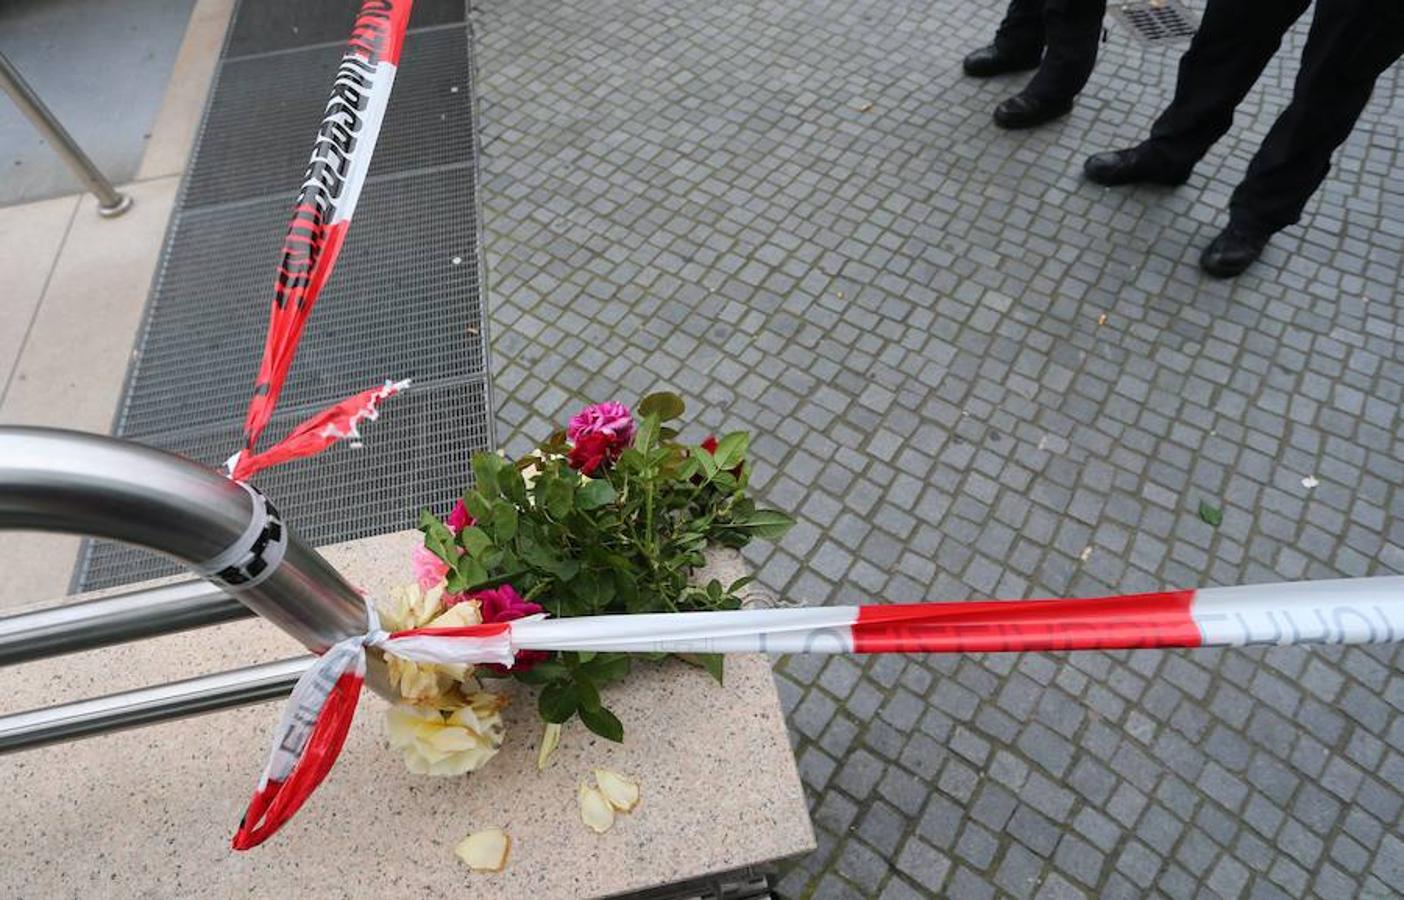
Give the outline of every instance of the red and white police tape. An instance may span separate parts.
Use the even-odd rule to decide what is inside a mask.
[[[272,416],[294,358],[306,322],[321,291],[329,279],[346,236],[373,155],[400,58],[412,0],[364,0],[338,70],[282,248],[264,351],[244,425],[244,447],[225,464],[231,477],[241,481],[270,466],[319,452],[342,438],[356,436],[359,421],[373,419],[380,401],[404,388],[409,383],[390,381],[343,401],[302,423],[285,439],[263,453],[255,452],[258,440]]]
[[[1083,599],[1049,599],[620,615],[557,619],[535,616],[510,622],[451,628],[424,628],[392,633],[380,630],[373,604],[368,603],[369,631],[336,644],[300,678],[275,732],[273,751],[232,846],[247,850],[267,839],[294,813],[329,772],[350,727],[365,674],[367,646],[410,660],[427,663],[510,665],[521,650],[673,653],[957,653],[1301,644],[1389,643],[1404,637],[1404,576],[1210,588]]]

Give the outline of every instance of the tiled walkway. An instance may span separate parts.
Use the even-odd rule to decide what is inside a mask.
[[[1146,48],[1112,23],[1097,74],[1072,117],[1032,134],[1005,134],[989,125],[989,109],[1019,82],[963,79],[958,58],[992,33],[997,3],[897,0],[749,2],[484,0],[477,15],[498,438],[515,453],[583,400],[628,399],[664,385],[687,394],[703,428],[754,428],[758,481],[767,499],[804,519],[779,548],[751,554],[766,585],[807,603],[1098,594],[1151,588],[1404,572],[1404,469],[1398,408],[1404,388],[1397,291],[1404,263],[1403,96],[1391,72],[1303,224],[1277,237],[1260,266],[1231,285],[1205,280],[1194,260],[1222,224],[1226,198],[1291,87],[1301,26],[1240,112],[1238,126],[1181,190],[1102,190],[1078,178],[1085,154],[1137,140],[1168,96],[1179,48]],[[1404,684],[1395,647],[1375,649],[1038,654],[958,658],[784,659],[777,669],[822,847],[782,880],[786,896],[1136,896],[1154,887],[1169,895],[1348,896],[1404,886]],[[1224,509],[1217,530],[1196,515],[1201,501]]]

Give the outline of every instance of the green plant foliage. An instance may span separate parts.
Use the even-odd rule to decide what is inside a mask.
[[[691,573],[704,562],[703,550],[711,544],[740,548],[756,538],[778,540],[795,521],[782,511],[760,508],[746,494],[749,477],[749,435],[735,431],[720,438],[714,452],[677,442],[678,430],[662,425],[682,418],[686,406],[676,394],[654,393],[638,404],[638,427],[632,445],[588,478],[569,466],[570,444],[564,431],[554,433],[531,454],[514,463],[494,454],[477,454],[472,461],[473,486],[462,498],[475,523],[455,534],[426,510],[419,519],[426,547],[449,566],[448,591],[471,592],[508,584],[558,618],[587,615],[737,609],[746,578],[726,587],[715,581],[701,587],[690,584]],[[546,722],[564,722],[577,715],[592,732],[613,741],[623,740],[623,725],[602,703],[599,688],[628,676],[635,661],[628,654],[561,654],[513,676],[540,689],[538,711]],[[708,654],[688,658],[722,681],[722,656]]]

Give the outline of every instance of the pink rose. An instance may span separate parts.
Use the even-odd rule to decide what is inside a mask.
[[[414,548],[411,555],[413,571],[421,590],[427,591],[435,587],[446,578],[450,567],[427,548],[421,545]]]
[[[459,498],[450,514],[445,521],[445,525],[456,535],[464,528],[475,524],[475,520],[468,511],[462,498]]]
[[[637,428],[628,407],[617,402],[608,402],[587,406],[570,419],[566,433],[572,443],[577,442],[586,434],[603,434],[609,437],[612,445],[621,448],[631,445]]]

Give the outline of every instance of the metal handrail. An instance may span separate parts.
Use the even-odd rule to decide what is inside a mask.
[[[191,580],[95,599],[0,617],[0,667],[133,641],[251,617],[254,612],[216,586],[201,580]]]
[[[259,534],[250,530],[261,514],[262,496],[206,467],[169,453],[108,437],[53,429],[0,426],[0,528],[84,534],[142,546],[166,554],[216,582],[245,579],[221,585],[241,602],[317,652],[367,628],[364,600],[321,555],[278,525],[275,510],[268,527],[278,527],[277,539],[258,550]],[[249,554],[262,557],[264,568],[248,561]],[[226,571],[243,565],[248,572]]]
[[[0,528],[86,534],[146,547],[176,558],[254,612],[277,625],[316,653],[340,640],[366,632],[365,600],[319,553],[289,533],[275,510],[260,493],[182,457],[113,438],[53,429],[0,427]],[[88,700],[51,710],[36,710],[0,718],[1,752],[276,696],[225,684],[215,695],[233,699],[211,708],[199,688],[254,674],[253,684],[265,683],[257,670],[242,671]],[[79,615],[72,636],[66,636],[55,612],[47,623],[50,646],[93,646],[101,639],[94,632],[101,617]],[[105,611],[140,634],[156,634],[157,619],[142,599],[107,607]],[[368,685],[389,696],[382,657],[373,652],[368,660]],[[195,617],[208,613],[199,601],[167,596],[166,613],[181,609]],[[55,730],[33,725],[49,721],[58,714],[66,724]],[[147,701],[154,702],[159,713],[147,714]]]
[[[0,754],[35,748],[51,744],[177,719],[282,697],[290,693],[299,676],[312,664],[313,657],[305,656],[34,710],[0,717]]]
[[[73,172],[98,199],[98,213],[105,217],[119,216],[133,206],[131,197],[116,190],[108,179],[83,151],[69,133],[5,56],[0,52],[0,88],[10,95],[17,106],[32,122],[58,154],[63,158]]]

